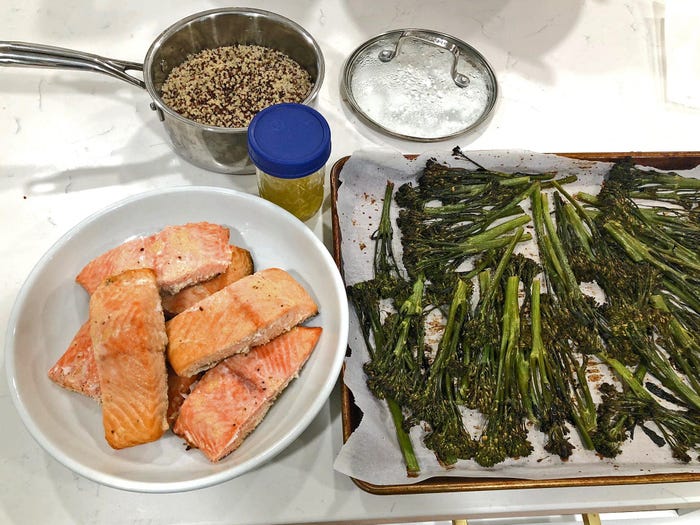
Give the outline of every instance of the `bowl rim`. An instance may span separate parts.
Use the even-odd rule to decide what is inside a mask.
[[[236,198],[253,199],[260,205],[297,223],[304,229],[303,233],[318,249],[319,255],[324,258],[327,266],[333,270],[332,278],[339,290],[345,290],[342,278],[329,251],[318,237],[292,214],[268,201],[254,195],[232,189],[210,186],[178,186],[141,192],[122,199],[84,218],[59,237],[37,261],[24,281],[15,299],[9,316],[4,344],[4,360],[10,398],[23,424],[36,443],[55,460],[80,476],[100,484],[125,491],[143,493],[173,493],[190,491],[213,486],[233,479],[258,468],[267,463],[294,442],[312,423],[328,400],[340,374],[347,346],[349,311],[347,301],[340,301],[338,316],[338,346],[329,371],[329,378],[297,424],[270,448],[258,456],[238,465],[191,480],[171,481],[145,481],[127,480],[84,464],[68,455],[46,437],[25,408],[20,387],[15,380],[16,362],[15,335],[24,305],[37,279],[41,278],[41,271],[72,238],[93,221],[116,212],[122,207],[149,198],[157,198],[170,194],[185,194],[193,192],[216,193]]]

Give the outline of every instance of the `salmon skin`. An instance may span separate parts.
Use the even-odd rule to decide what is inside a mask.
[[[231,244],[231,258],[229,267],[225,272],[207,281],[187,287],[175,294],[162,294],[162,303],[164,311],[168,314],[172,316],[180,313],[203,299],[245,276],[252,274],[254,269],[253,261],[249,251]]]
[[[99,284],[109,277],[130,269],[149,268],[155,271],[159,288],[168,293],[173,294],[188,286],[210,279],[227,270],[231,260],[231,249],[229,245],[230,230],[222,226],[205,222],[201,222],[167,227],[154,235],[132,239],[106,252],[89,262],[77,275],[76,280],[91,295]]]
[[[168,393],[165,351],[167,342],[165,324],[155,272],[151,269],[127,270],[102,282],[92,294],[89,306],[90,332],[100,383],[103,423],[105,438],[111,447],[119,449],[153,441],[159,439],[168,427],[166,415],[168,406]]]
[[[90,325],[89,320],[81,326],[64,353],[51,368],[47,374],[50,379],[62,387],[95,399],[100,401],[100,383],[90,335]]]
[[[278,268],[268,268],[236,281],[177,315],[167,322],[166,327],[169,343],[167,352],[170,365],[178,375],[188,377],[212,367],[220,361],[235,354],[248,351],[250,347],[264,344],[310,317],[318,313],[317,305],[303,287],[287,272]]]
[[[315,347],[321,334],[322,328],[297,326],[266,344],[252,348],[248,353],[232,356],[205,373],[190,395],[185,399],[174,427],[174,432],[184,438],[189,445],[200,449],[211,462],[218,461],[236,449],[261,421],[276,398],[298,374]]]

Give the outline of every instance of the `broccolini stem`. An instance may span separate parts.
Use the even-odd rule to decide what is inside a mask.
[[[394,183],[387,180],[383,202],[382,211],[379,224],[377,231],[373,234],[372,239],[376,241],[374,259],[374,264],[375,276],[385,273],[393,273],[398,271],[398,266],[395,259],[392,246],[393,230],[390,218],[390,212]]]
[[[688,332],[686,329],[672,313],[663,296],[656,294],[651,297],[652,303],[656,308],[670,315],[670,320],[669,327],[676,343],[682,348],[687,349],[691,349],[692,352],[700,352],[699,344]]]
[[[426,244],[425,249],[426,253],[424,257],[420,258],[416,264],[417,271],[424,270],[441,262],[447,262],[455,260],[460,261],[464,260],[470,256],[492,249],[497,249],[510,244],[513,240],[513,235],[505,235],[529,222],[528,215],[522,215],[507,221],[458,243],[437,241]],[[526,241],[532,237],[528,234],[520,234],[519,241]]]
[[[576,235],[576,237],[589,258],[594,258],[594,252],[592,246],[593,240],[590,232],[586,228],[581,216],[573,206],[569,204],[563,204],[562,209],[563,213],[567,222],[572,228]],[[588,218],[586,214],[584,218]]]
[[[689,308],[693,310],[696,315],[700,315],[700,297],[693,293],[693,289],[686,284],[682,278],[680,283],[672,277],[668,277],[663,280],[663,284],[666,289],[675,296]]]
[[[517,348],[520,336],[520,322],[518,302],[519,276],[511,276],[507,279],[504,303],[504,310],[502,322],[502,332],[499,358],[498,377],[496,393],[496,399],[500,402],[505,401],[505,387],[513,381],[517,382],[518,377],[512,377],[510,372],[514,372],[518,369],[511,365],[515,364]]]
[[[415,453],[410,437],[404,428],[404,418],[400,406],[392,399],[386,399],[392,418],[395,428],[397,438],[405,463],[408,477],[416,477],[420,472],[420,466]]]
[[[367,294],[367,287],[374,287],[374,283],[370,281],[366,281],[347,287],[347,293],[353,304],[357,315],[360,322],[361,330],[370,358],[374,360],[375,354],[375,348],[383,348],[385,344],[384,332],[381,320],[381,314],[379,310],[379,296],[375,293]]]
[[[667,358],[661,355],[659,351],[652,350],[650,351],[645,351],[642,355],[648,362],[653,373],[661,383],[687,402],[691,406],[697,410],[700,410],[700,396],[697,391],[687,385],[674,370]],[[682,360],[682,356],[677,356],[678,360]]]
[[[542,331],[540,301],[540,283],[539,279],[534,279],[532,283],[531,304],[531,334],[532,340],[530,358],[530,374],[537,374],[538,381],[533,381],[532,395],[536,405],[542,405],[544,396],[551,392],[544,354],[545,350],[542,338]],[[534,421],[535,418],[532,407],[532,403],[528,403],[528,410],[529,418]]]
[[[635,262],[647,262],[657,268],[667,277],[668,281],[665,285],[671,291],[680,297],[692,308],[700,314],[700,298],[697,293],[698,287],[688,282],[687,276],[668,265],[652,254],[649,248],[625,230],[619,222],[612,220],[608,220],[604,225],[605,230],[610,234]]]
[[[621,362],[604,352],[599,352],[598,355],[603,361],[615,371],[622,380],[632,391],[639,398],[646,400],[653,400],[652,396],[649,393],[630,370],[624,365]]]
[[[566,199],[575,209],[578,215],[583,222],[585,222],[588,227],[592,229],[594,228],[593,222],[587,210],[569,193],[556,181],[553,181],[552,184]]]
[[[441,338],[440,344],[431,368],[432,369],[443,371],[450,357],[455,354],[459,340],[460,331],[467,313],[467,283],[458,278],[451,305],[449,310],[444,332]]]
[[[627,252],[636,262],[646,261],[655,266],[665,273],[676,276],[680,278],[684,278],[681,273],[666,264],[653,254],[649,247],[625,230],[620,223],[614,220],[609,220],[603,226]],[[693,270],[700,271],[700,265],[689,257],[685,257],[682,252],[679,258],[665,253],[665,259],[671,263],[687,267]],[[675,250],[675,254],[682,250]]]
[[[576,298],[580,297],[581,293],[576,280],[568,264],[554,227],[549,216],[548,200],[545,194],[536,189],[531,196],[532,206],[532,217],[540,253],[545,269],[545,274],[550,283],[554,284],[553,288],[556,293],[564,297],[569,296]]]
[[[601,203],[597,195],[593,195],[586,192],[578,192],[576,195],[576,199],[580,202],[596,207],[600,207]]]
[[[559,187],[563,184],[570,184],[576,182],[579,178],[575,175],[568,175],[558,179],[550,180],[545,180],[541,183],[542,188]]]
[[[542,210],[542,217],[547,233],[547,237],[551,239],[551,243],[554,253],[562,272],[561,276],[565,281],[570,292],[576,291],[580,294],[578,282],[568,262],[564,249],[558,236],[549,212],[548,197],[545,193],[541,194]]]
[[[423,306],[422,302],[425,278],[421,274],[414,283],[411,296],[403,302],[400,308],[399,314],[401,318],[398,329],[398,337],[395,344],[393,352],[397,357],[401,357],[405,352],[407,339],[410,328],[416,317],[421,315],[423,311]],[[410,366],[415,366],[415,362],[410,356],[407,361]]]
[[[519,227],[516,231],[499,262],[492,278],[491,279],[491,283],[499,283],[510,260],[516,246],[522,239],[524,232],[523,228]],[[487,289],[487,292],[482,303],[483,304],[490,305],[497,290],[497,286],[490,286],[486,282],[486,288],[481,288],[482,290]],[[487,273],[485,277],[489,277]]]
[[[657,188],[665,190],[700,190],[700,179],[692,177],[684,177],[672,172],[667,173],[663,172],[648,170],[642,170],[636,169],[635,174],[637,185],[644,188]]]
[[[495,239],[530,222],[530,217],[524,214],[497,225],[479,234],[470,237],[462,246],[471,246],[478,248],[482,243],[486,243]]]
[[[528,416],[533,423],[537,423],[541,431],[547,435],[547,440],[544,448],[549,452],[557,454],[562,459],[570,458],[573,448],[567,437],[568,431],[566,420],[570,412],[569,403],[567,381],[562,376],[565,372],[554,361],[542,338],[542,323],[540,287],[540,279],[533,279],[531,286],[530,302],[531,348],[529,357],[530,387],[528,399],[526,406],[530,412]]]
[[[586,375],[585,357],[582,362],[576,369],[576,373],[579,389],[575,391],[576,407],[573,411],[573,416],[577,424],[577,429],[586,448],[590,450],[594,449],[594,445],[591,435],[595,430],[596,426],[596,406],[592,398]]]

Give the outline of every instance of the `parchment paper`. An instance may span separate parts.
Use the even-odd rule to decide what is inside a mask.
[[[386,403],[377,399],[367,390],[362,364],[369,359],[355,314],[351,307],[349,345],[352,353],[346,360],[344,379],[363,415],[361,423],[341,449],[333,465],[336,470],[354,478],[377,485],[410,484],[435,476],[484,477],[507,477],[525,479],[539,479],[690,472],[700,472],[698,461],[687,465],[674,460],[668,447],[659,448],[641,431],[636,432],[633,440],[624,444],[622,453],[614,459],[603,459],[591,451],[583,450],[574,428],[570,431],[571,442],[576,447],[572,456],[565,462],[543,450],[543,434],[531,428],[529,437],[535,449],[529,457],[516,460],[511,459],[492,468],[483,468],[471,460],[459,462],[449,470],[440,465],[432,452],[422,445],[423,429],[418,426],[412,428],[411,435],[421,469],[420,476],[408,479]],[[356,151],[344,166],[340,175],[341,184],[338,192],[337,207],[342,237],[343,270],[347,285],[371,278],[374,247],[369,237],[376,229],[381,212],[383,196],[387,179],[394,181],[397,187],[404,182],[415,180],[429,157],[454,165],[470,165],[445,151],[424,154],[411,162],[394,151],[376,150]],[[567,187],[570,192],[581,191],[596,194],[603,176],[611,164],[576,160],[524,151],[467,152],[469,157],[485,167],[504,171],[549,172],[554,170],[578,175],[580,181]],[[480,425],[480,416],[470,413],[464,413],[468,429]],[[397,232],[394,238],[396,253],[400,253],[400,240]],[[678,172],[700,177],[700,170]],[[605,374],[601,380],[611,380]]]

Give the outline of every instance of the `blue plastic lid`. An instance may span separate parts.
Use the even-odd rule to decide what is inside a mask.
[[[330,155],[331,148],[330,129],[326,120],[319,112],[307,105],[290,103],[271,105],[256,114],[248,128],[248,152],[253,163],[264,172],[277,177],[286,178],[299,178],[315,172],[325,165]]]

